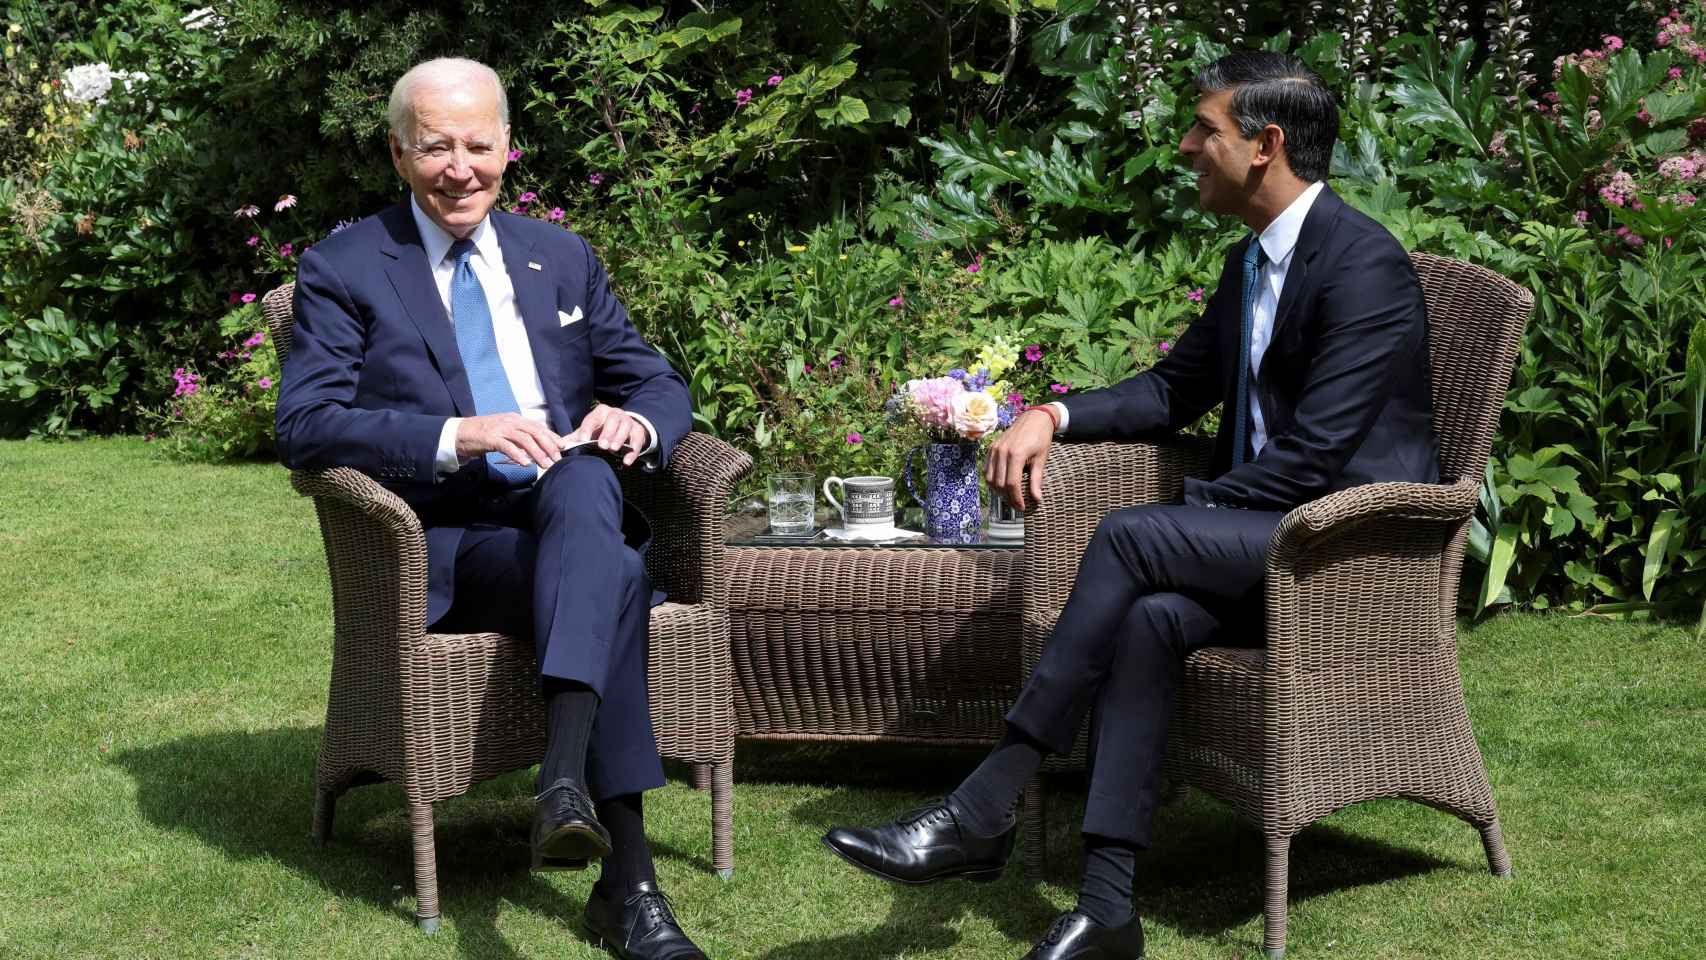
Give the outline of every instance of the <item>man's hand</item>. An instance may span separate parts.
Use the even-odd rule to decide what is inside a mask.
[[[619,408],[597,403],[571,434],[564,438],[565,443],[596,439],[599,449],[612,452],[628,448],[621,462],[624,467],[631,466],[650,443],[649,432],[638,419]]]
[[[455,448],[458,461],[467,461],[490,452],[496,452],[521,465],[536,465],[545,470],[561,458],[561,438],[543,424],[513,412],[465,418],[457,426]]]
[[[985,479],[992,488],[999,491],[1008,502],[1022,511],[1028,511],[1041,501],[1046,456],[1053,439],[1054,419],[1042,410],[1028,410],[1017,419],[991,447],[986,462]],[[1027,502],[1024,476],[1026,469],[1030,470],[1029,497]]]

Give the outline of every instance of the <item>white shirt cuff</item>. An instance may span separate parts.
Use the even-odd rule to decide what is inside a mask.
[[[646,429],[649,440],[647,447],[641,451],[640,456],[648,456],[657,450],[658,444],[657,431],[651,422],[643,415],[630,411],[629,415],[639,421]]]
[[[437,480],[456,472],[461,465],[456,455],[456,438],[459,426],[463,418],[451,417],[446,420],[441,430],[435,464]]]
[[[1067,431],[1069,422],[1069,413],[1066,406],[1061,401],[1053,401],[1048,404],[1058,413],[1059,423],[1055,433],[1056,437],[1062,435]]]

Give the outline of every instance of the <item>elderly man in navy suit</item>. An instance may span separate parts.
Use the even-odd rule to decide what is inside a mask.
[[[641,559],[650,534],[644,517],[624,502],[614,469],[664,464],[691,424],[685,381],[637,334],[585,240],[552,224],[494,211],[510,149],[507,99],[494,71],[471,60],[441,59],[417,65],[396,82],[389,104],[391,158],[412,196],[318,244],[301,259],[294,303],[296,326],[277,408],[277,449],[289,467],[352,466],[377,478],[417,510],[426,532],[429,570],[428,621],[441,631],[498,630],[535,638],[549,722],[532,835],[534,865],[578,868],[602,858],[601,875],[585,908],[588,927],[626,959],[675,960],[704,957],[678,925],[657,883],[643,825],[641,793],[664,782],[646,702],[646,649],[651,590]]]
[[[1143,930],[1132,904],[1136,851],[1149,845],[1166,732],[1183,659],[1199,647],[1259,636],[1268,541],[1286,510],[1335,490],[1377,481],[1437,482],[1425,306],[1407,254],[1386,230],[1344,204],[1324,183],[1338,129],[1337,107],[1321,81],[1293,56],[1261,51],[1228,55],[1200,72],[1194,122],[1179,147],[1195,173],[1203,209],[1243,221],[1252,232],[1231,250],[1208,308],[1155,368],[1127,381],[1024,414],[994,447],[987,464],[987,480],[1021,506],[1040,497],[1046,452],[1058,433],[1077,439],[1140,440],[1180,428],[1222,404],[1212,480],[1187,480],[1183,504],[1128,508],[1105,517],[1082,559],[1074,590],[1032,676],[1009,714],[1006,737],[949,797],[880,827],[835,828],[823,839],[833,850],[859,868],[897,882],[921,884],[949,877],[993,880],[1005,865],[1013,843],[1012,805],[1047,753],[1067,753],[1085,715],[1091,716],[1090,786],[1083,826],[1087,857],[1077,907],[1057,918],[1026,960],[1134,960],[1143,954]]]

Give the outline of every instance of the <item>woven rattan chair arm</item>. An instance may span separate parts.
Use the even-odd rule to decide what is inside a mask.
[[[400,498],[363,473],[350,467],[293,470],[290,477],[292,486],[300,495],[317,499],[323,497],[358,511],[380,522],[401,536],[424,537],[419,519],[411,508]]]
[[[694,514],[720,524],[727,510],[727,503],[735,484],[751,470],[754,462],[750,456],[722,440],[705,433],[693,432],[684,437],[673,452],[669,469],[686,481],[683,485],[687,496],[694,506]]]
[[[709,434],[695,432],[687,434],[674,448],[668,470],[647,474],[634,469],[620,472],[626,496],[650,519],[654,539],[647,565],[655,586],[665,591],[671,600],[684,603],[716,602],[723,597],[718,587],[725,539],[724,524],[728,502],[735,483],[753,467],[751,457]]]
[[[1367,522],[1382,520],[1423,521],[1452,524],[1471,516],[1478,499],[1481,478],[1465,478],[1451,484],[1377,483],[1349,488],[1307,503],[1289,512],[1274,533],[1270,548],[1270,569],[1278,562],[1308,548],[1319,539]]]

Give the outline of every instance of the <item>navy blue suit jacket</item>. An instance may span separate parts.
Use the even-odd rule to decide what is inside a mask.
[[[465,369],[407,200],[315,244],[301,259],[294,298],[295,336],[283,369],[276,415],[276,438],[280,459],[291,468],[351,466],[377,479],[416,509],[427,529],[430,623],[449,611],[456,555],[464,529],[458,518],[477,514],[471,506],[492,494],[485,458],[476,458],[442,481],[435,479],[438,444],[445,418],[477,415]],[[656,463],[664,464],[691,425],[690,397],[685,383],[662,356],[643,341],[610,289],[605,271],[582,237],[538,220],[495,211],[490,215],[547,402],[552,430],[566,434],[598,401],[645,416],[657,431]],[[624,530],[636,546],[646,538],[644,520],[630,506]],[[564,326],[557,317],[580,309],[583,319]]]
[[[1218,404],[1223,404],[1210,480],[1186,480],[1185,502],[1284,511],[1343,488],[1380,481],[1438,482],[1438,445],[1433,428],[1427,315],[1415,271],[1404,249],[1384,228],[1324,188],[1305,217],[1278,304],[1271,340],[1252,386],[1260,404],[1268,438],[1258,457],[1231,468],[1242,299],[1242,257],[1250,239],[1230,249],[1217,289],[1203,316],[1191,325],[1164,359],[1146,372],[1114,386],[1070,397],[1068,431],[1075,439],[1155,439],[1195,421]]]

